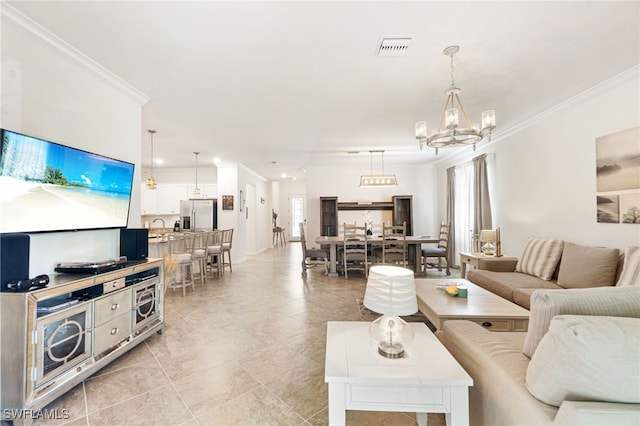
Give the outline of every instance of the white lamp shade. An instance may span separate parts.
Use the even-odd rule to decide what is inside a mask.
[[[363,303],[365,307],[373,311],[381,314],[400,315],[411,315],[418,311],[414,275],[412,270],[395,266],[379,265],[371,267],[368,279]]]

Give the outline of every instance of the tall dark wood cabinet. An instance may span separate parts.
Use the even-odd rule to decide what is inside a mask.
[[[321,236],[338,236],[338,197],[320,197],[320,224],[321,228],[320,233]]]
[[[407,225],[406,234],[407,236],[413,235],[412,218],[412,195],[405,195],[401,196],[392,196],[393,210],[393,226],[401,226],[405,221]]]

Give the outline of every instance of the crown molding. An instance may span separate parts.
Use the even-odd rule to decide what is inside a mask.
[[[2,0],[0,7],[0,18],[2,25],[6,25],[39,44],[44,47],[86,69],[131,98],[139,104],[143,105],[149,101],[149,97],[98,63],[33,20]]]

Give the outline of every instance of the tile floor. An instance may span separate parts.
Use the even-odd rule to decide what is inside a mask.
[[[163,334],[156,334],[76,387],[46,408],[69,411],[70,419],[63,421],[39,421],[35,424],[102,425],[324,425],[328,425],[327,386],[324,381],[326,322],[330,320],[363,320],[355,301],[364,295],[365,279],[354,274],[347,281],[342,277],[325,277],[320,268],[310,270],[305,280],[300,275],[301,252],[299,243],[290,243],[250,257],[246,262],[234,265],[233,273],[227,272],[221,279],[211,278],[203,289],[198,285],[183,298],[180,291],[167,291],[165,302],[166,322]],[[416,425],[414,413],[347,412],[347,425]],[[429,414],[429,426],[444,425],[443,415]]]

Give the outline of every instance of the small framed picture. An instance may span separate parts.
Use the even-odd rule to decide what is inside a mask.
[[[234,196],[232,195],[223,195],[222,198],[222,210],[234,210]]]

